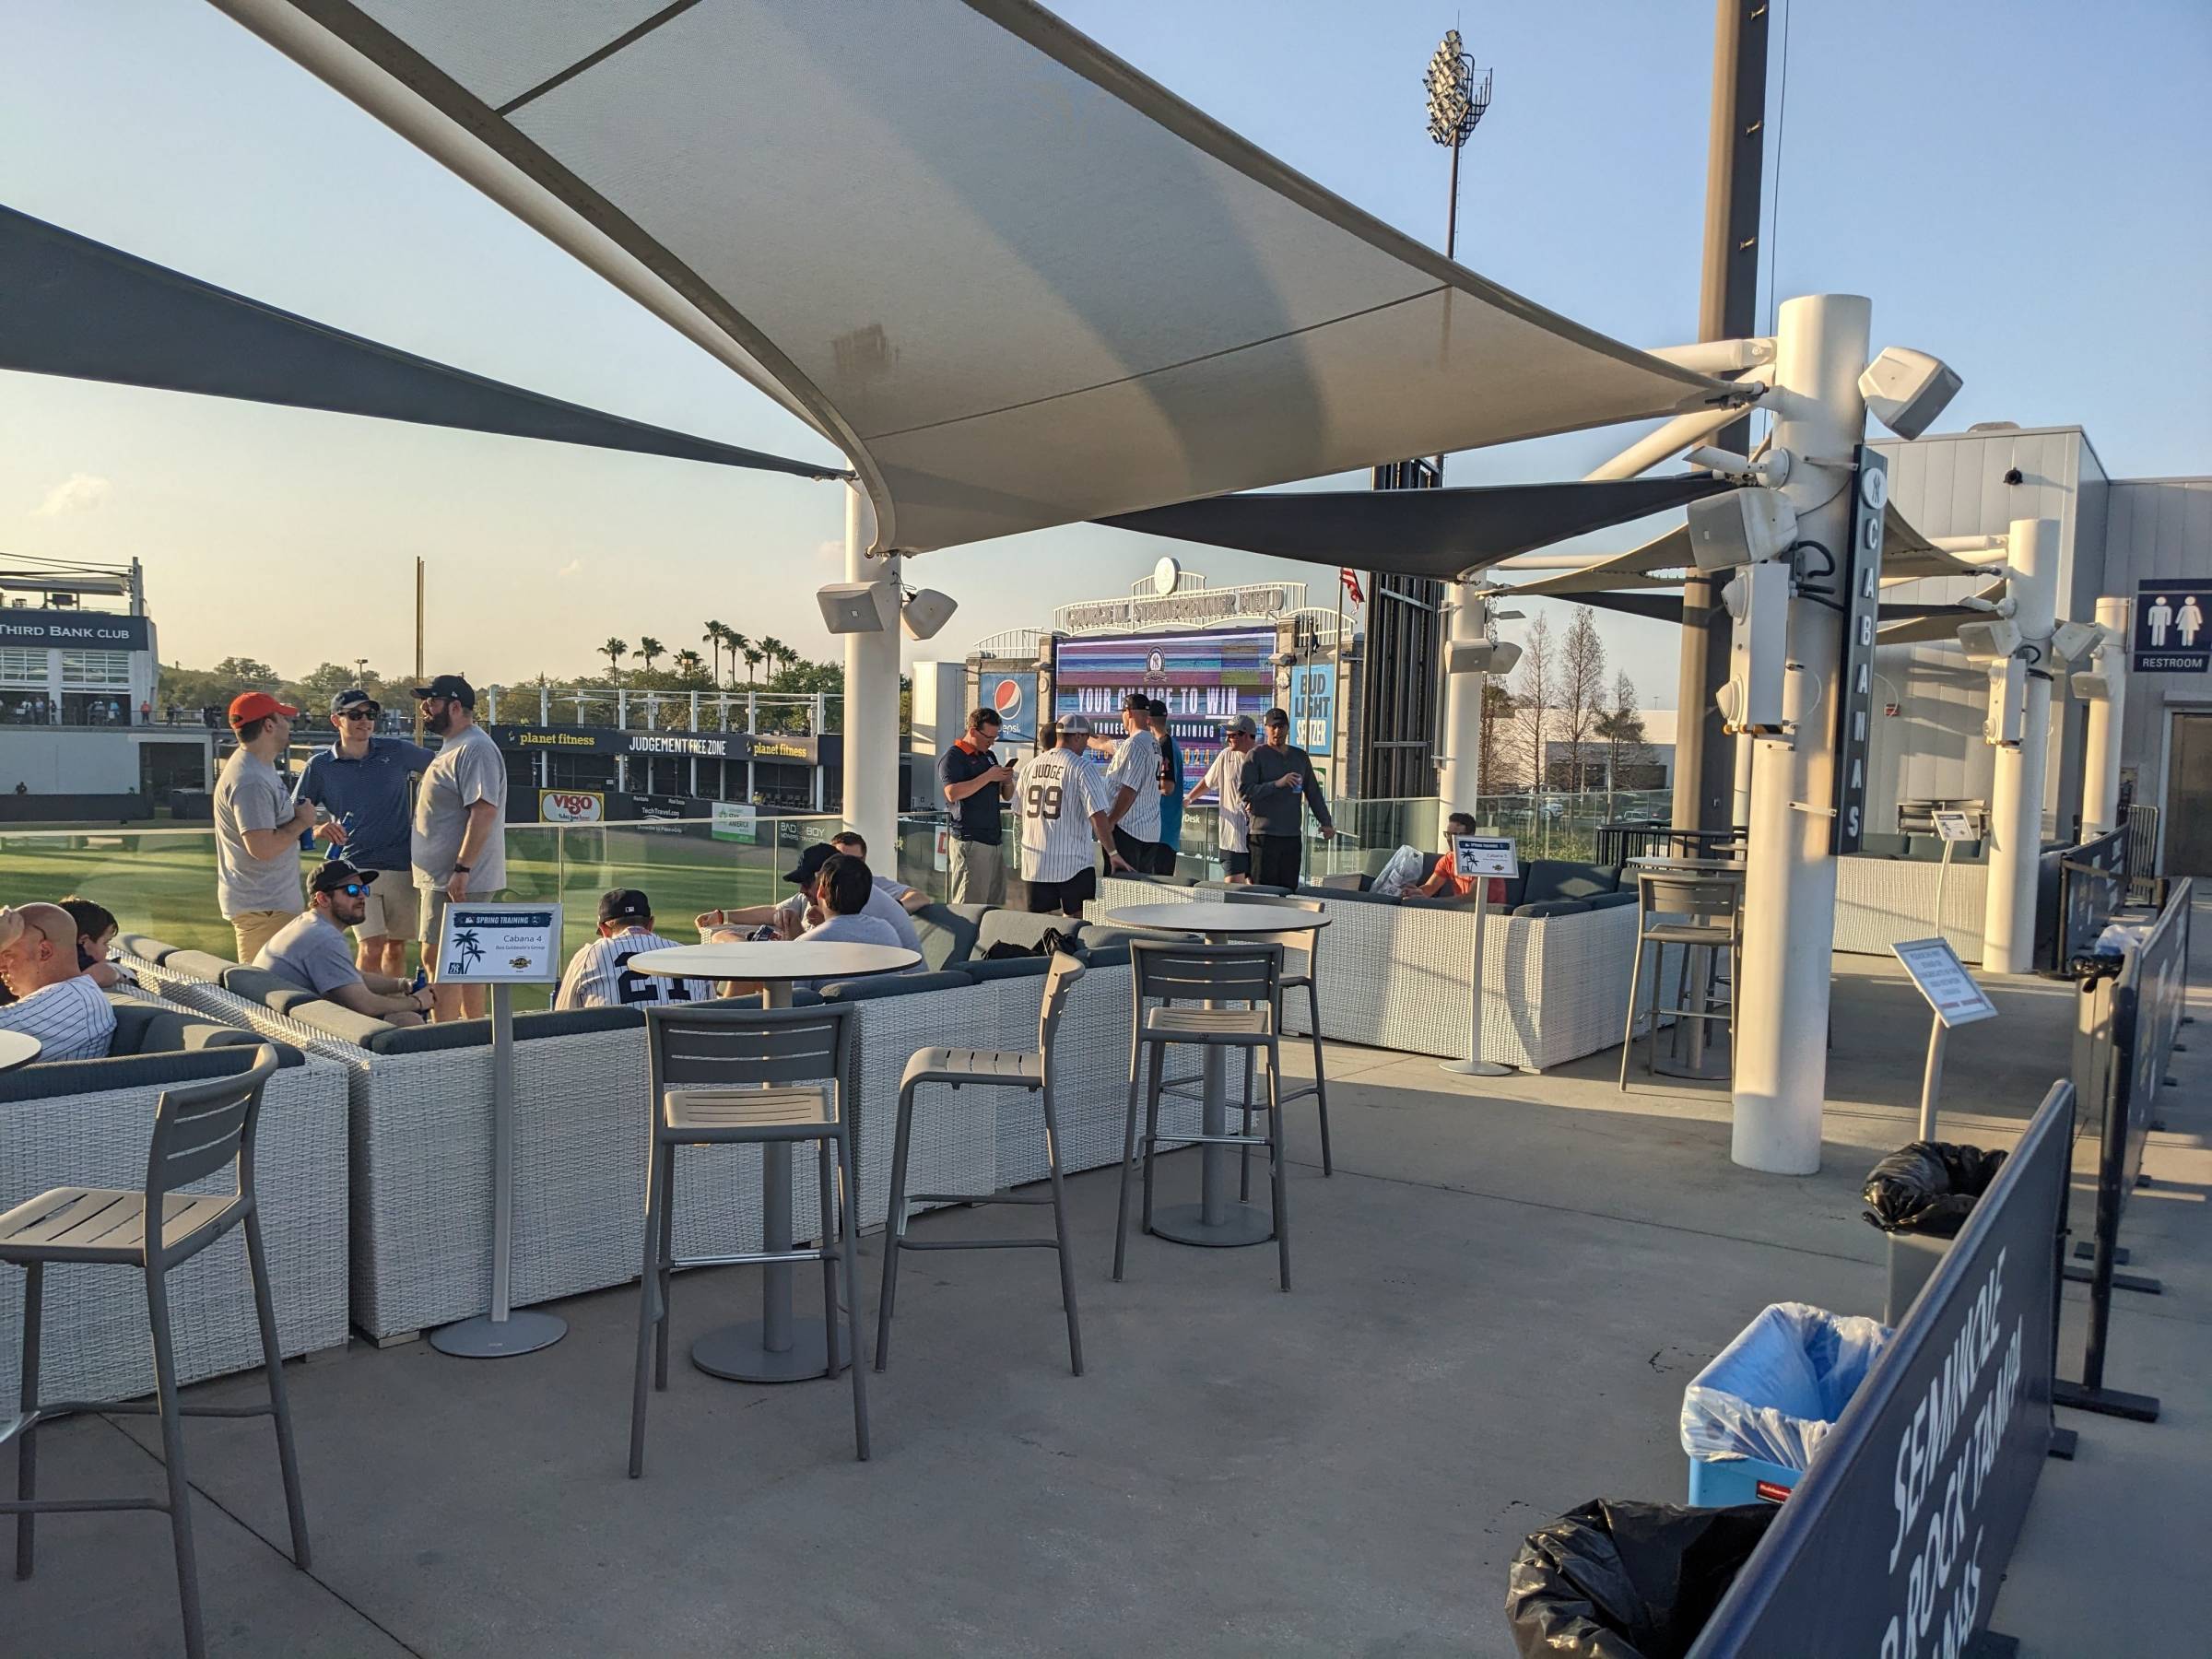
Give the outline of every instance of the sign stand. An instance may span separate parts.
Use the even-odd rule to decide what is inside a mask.
[[[1954,853],[1959,843],[1978,838],[1980,830],[1971,815],[1962,810],[1938,809],[1930,814],[1934,827],[1944,843],[1936,890],[1932,926],[1936,936],[1944,936],[1943,911],[1945,892]]]
[[[557,982],[562,910],[559,905],[486,904],[448,907],[439,980],[446,983],[488,983],[491,1026],[493,1241],[489,1312],[435,1329],[428,1339],[438,1351],[460,1358],[499,1358],[528,1353],[553,1345],[567,1334],[567,1322],[556,1314],[511,1308],[514,1169],[514,1065],[512,991],[514,984]]]
[[[1511,878],[1518,874],[1515,843],[1511,838],[1455,836],[1452,839],[1455,875],[1476,877],[1473,938],[1470,954],[1471,1009],[1469,1058],[1440,1062],[1440,1070],[1458,1076],[1494,1077],[1511,1075],[1512,1067],[1482,1059],[1484,944],[1487,931],[1488,890],[1490,877]]]
[[[1931,1007],[1933,1018],[1920,1108],[1918,1139],[1930,1142],[1936,1137],[1937,1106],[1947,1032],[1950,1029],[1995,1017],[1997,1009],[1964,967],[1947,940],[1939,937],[1893,944],[1892,950]]]

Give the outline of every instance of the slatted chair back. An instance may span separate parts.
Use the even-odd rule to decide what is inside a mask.
[[[1653,870],[1639,874],[1645,921],[1661,916],[1719,928],[1734,928],[1740,906],[1743,886],[1741,879],[1726,877],[1703,877]]]
[[[826,1004],[796,1008],[686,1008],[678,1005],[654,1005],[645,1009],[653,1099],[668,1088],[735,1088],[785,1085],[846,1077],[853,1009],[850,1005]]]
[[[1150,999],[1194,1002],[1274,1004],[1282,971],[1283,947],[1272,943],[1201,944],[1141,940],[1131,943],[1134,993],[1138,1003]]]
[[[1077,959],[1065,952],[1056,952],[1051,959],[1042,994],[1040,1022],[1039,1050],[1048,1075],[1054,1039],[1065,1005],[1074,986],[1087,971]]]
[[[253,1147],[265,1087],[278,1066],[275,1048],[264,1043],[255,1051],[253,1066],[242,1073],[163,1090],[158,1100],[148,1154],[146,1190],[147,1215],[159,1216],[163,1199],[236,1161],[240,1193],[251,1196],[253,1183]]]

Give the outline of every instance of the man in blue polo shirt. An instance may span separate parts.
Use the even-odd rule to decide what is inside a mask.
[[[1003,856],[1002,803],[1011,796],[1013,771],[998,760],[993,747],[1000,735],[1003,721],[994,710],[985,707],[971,712],[964,736],[946,747],[938,758],[937,779],[951,818],[950,871],[951,902],[997,905],[1006,902],[1006,877]]]
[[[410,869],[410,798],[414,778],[429,765],[434,752],[400,737],[372,735],[381,707],[365,690],[356,688],[340,692],[333,702],[329,717],[338,740],[309,759],[301,777],[297,797],[322,809],[314,834],[331,843],[330,857],[343,856],[356,867],[383,877],[371,884],[357,930],[358,967],[365,973],[405,978],[406,947],[418,933],[418,898]]]

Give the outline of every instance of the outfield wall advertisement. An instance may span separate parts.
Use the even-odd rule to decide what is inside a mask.
[[[1277,700],[1273,657],[1278,648],[1277,629],[1265,627],[1218,631],[1061,639],[1055,642],[1053,708],[1054,719],[1079,712],[1090,719],[1100,734],[1093,747],[1110,747],[1120,742],[1122,703],[1131,690],[1168,704],[1170,729],[1181,752],[1186,790],[1195,787],[1220,747],[1219,724],[1237,714],[1247,714],[1256,723]]]

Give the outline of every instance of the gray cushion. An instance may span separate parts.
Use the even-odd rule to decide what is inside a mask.
[[[994,960],[972,960],[962,964],[959,971],[973,982],[979,983],[1006,979],[1040,978],[1048,973],[1052,960],[1042,955]]]
[[[1077,940],[1087,959],[1097,950],[1126,946],[1133,939],[1143,937],[1162,937],[1156,934],[1113,927],[1093,923],[1084,923],[1075,930]]]
[[[248,1040],[238,1044],[212,1046],[181,1052],[35,1064],[0,1075],[0,1104],[136,1088],[166,1088],[239,1073],[250,1069],[261,1040],[249,1033],[236,1033]],[[302,1063],[301,1051],[288,1044],[274,1043],[281,1066],[294,1066]]]
[[[1298,891],[1301,896],[1324,898],[1332,903],[1346,902],[1379,905],[1394,905],[1401,902],[1396,896],[1381,894],[1362,888],[1358,889],[1311,885],[1301,887]]]
[[[982,908],[932,903],[911,916],[921,939],[924,964],[933,971],[965,963],[974,952],[980,927]]]
[[[1593,908],[1588,901],[1576,900],[1551,900],[1535,901],[1518,906],[1511,912],[1514,917],[1533,918],[1554,917],[1586,913]]]
[[[965,971],[946,971],[935,972],[911,972],[877,975],[824,983],[819,988],[820,998],[827,1003],[847,1003],[875,1000],[941,990],[972,988],[975,982]]]
[[[1056,912],[1033,912],[1003,908],[991,910],[982,916],[972,955],[984,958],[994,944],[1010,943],[1027,949],[1035,949],[1047,929],[1071,930],[1070,919]]]
[[[333,1039],[369,1046],[371,1039],[382,1032],[398,1029],[377,1018],[359,1013],[325,999],[312,999],[293,1007],[286,1017]]]
[[[218,981],[222,988],[251,1002],[257,1002],[277,1014],[288,1014],[305,1002],[316,1000],[313,993],[271,972],[254,968],[231,966],[226,969]]]
[[[167,1008],[112,994],[108,997],[116,1022],[109,1048],[109,1057],[181,1051],[184,1015],[173,1008]]]
[[[1558,900],[1581,900],[1618,889],[1618,867],[1571,861],[1541,859],[1531,862],[1517,902],[1524,904]]]
[[[1087,968],[1096,969],[1129,965],[1131,959],[1130,946],[1125,942],[1084,948],[1083,959]]]
[[[178,947],[139,934],[120,933],[114,942],[124,954],[135,959],[158,965],[177,952]]]
[[[219,985],[224,972],[240,966],[228,959],[195,950],[178,950],[167,957],[161,965],[173,973]]]
[[[1299,891],[1304,892],[1310,888],[1329,891],[1350,891],[1366,892],[1371,886],[1371,877],[1362,872],[1344,872],[1319,877],[1312,883],[1302,885]]]
[[[1639,895],[1635,890],[1597,894],[1583,901],[1594,911],[1620,907],[1630,907],[1639,903]]]
[[[362,1044],[372,1053],[394,1054],[489,1045],[491,1022],[485,1018],[397,1028],[375,1021],[382,1030],[370,1035]],[[514,1017],[513,1027],[516,1042],[582,1033],[639,1028],[642,1023],[642,1014],[636,1006],[524,1013]]]

